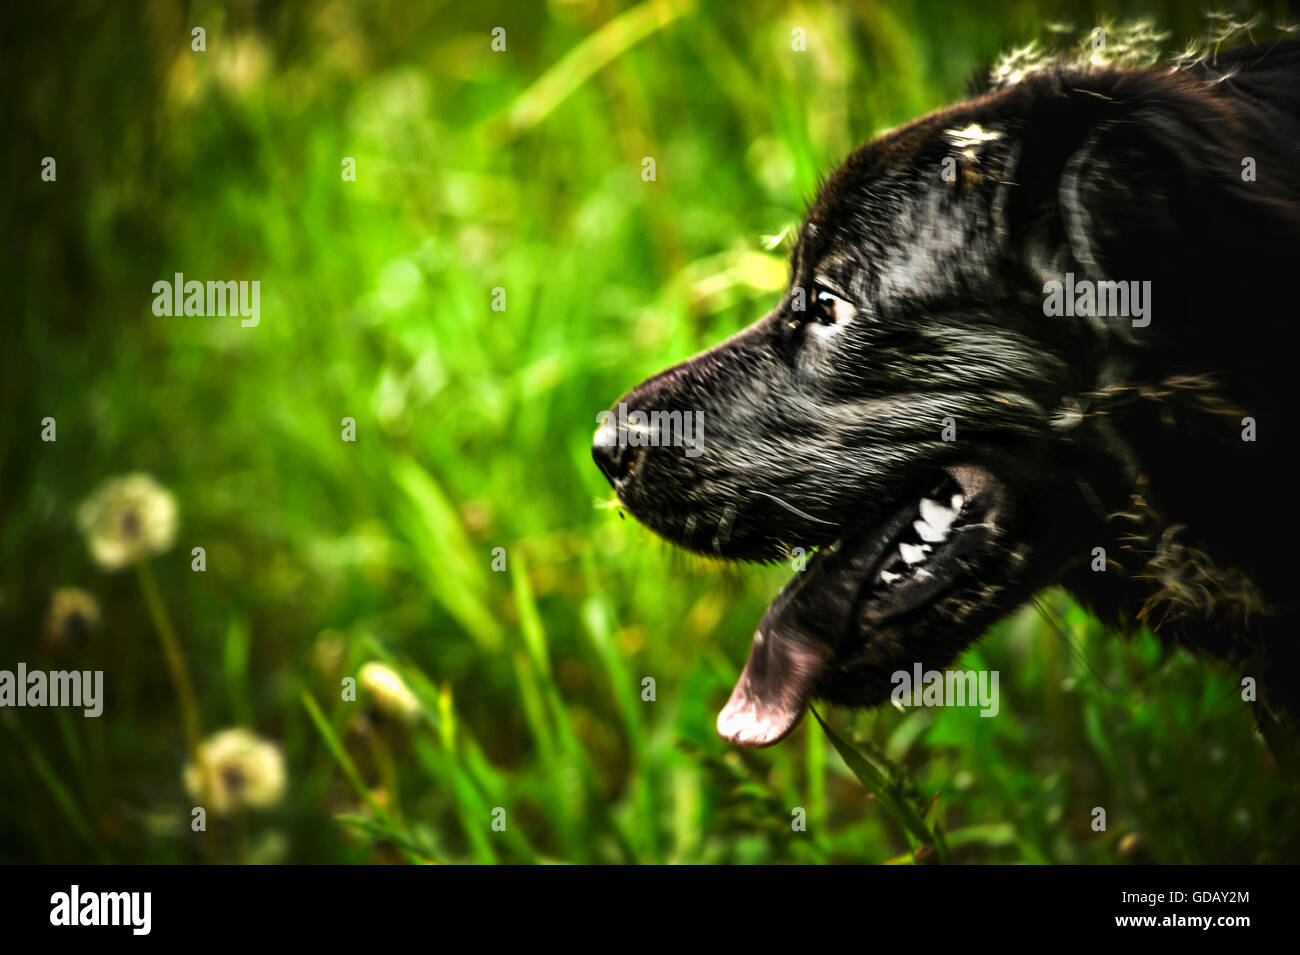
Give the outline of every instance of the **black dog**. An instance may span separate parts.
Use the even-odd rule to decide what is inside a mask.
[[[731,559],[776,560],[801,547],[817,553],[771,605],[757,631],[746,668],[717,723],[723,737],[748,747],[773,744],[792,731],[811,696],[866,707],[888,699],[894,672],[945,667],[989,626],[1045,586],[1060,583],[1115,625],[1147,622],[1168,640],[1233,660],[1260,684],[1261,719],[1293,728],[1299,705],[1300,638],[1289,603],[1298,510],[1295,449],[1287,425],[1294,406],[1296,284],[1300,279],[1300,44],[1288,41],[1156,70],[1075,69],[1060,64],[923,119],[856,150],[823,187],[799,233],[788,291],[770,314],[726,342],[639,385],[597,434],[595,459],[632,515],[682,547]],[[665,431],[690,411],[703,426],[700,447],[676,447]]]

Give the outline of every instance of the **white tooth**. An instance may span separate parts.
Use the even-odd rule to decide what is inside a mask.
[[[964,497],[960,494],[953,494],[950,502],[953,510],[960,511],[964,503]]]
[[[924,560],[928,549],[921,545],[915,545],[904,542],[899,544],[899,551],[902,558],[906,564],[911,565],[917,564]]]
[[[913,525],[919,537],[924,541],[933,543],[942,541],[946,539],[945,532],[934,527],[922,520],[916,520]]]
[[[885,584],[890,585],[902,578],[901,574],[885,570],[881,570],[880,577]]]
[[[929,499],[923,498],[920,503],[920,513],[923,520],[942,535],[946,534],[947,530],[957,516],[957,508],[949,509],[938,503]]]

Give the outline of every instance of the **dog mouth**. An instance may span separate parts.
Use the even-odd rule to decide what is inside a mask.
[[[986,469],[972,464],[947,468],[920,494],[882,523],[848,527],[840,537],[819,550],[770,605],[757,630],[745,668],[716,724],[721,737],[746,747],[768,746],[780,741],[797,726],[823,675],[849,654],[871,641],[885,625],[906,630],[908,621],[922,615],[941,598],[969,582],[970,570],[979,557],[999,535],[1004,498],[1003,485]]]

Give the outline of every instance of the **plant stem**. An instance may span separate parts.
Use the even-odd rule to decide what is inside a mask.
[[[196,697],[191,683],[185,658],[160,594],[156,580],[147,562],[141,561],[136,566],[142,590],[159,638],[179,704],[187,748],[191,761],[201,772],[206,772],[199,760],[201,736]]]
[[[136,563],[137,575],[160,641],[179,704],[189,760],[199,774],[201,792],[212,793],[209,767],[200,759],[201,734],[197,702],[182,649],[161,596],[156,580],[146,560]],[[213,831],[205,828],[201,842],[208,861],[216,861],[216,845]]]

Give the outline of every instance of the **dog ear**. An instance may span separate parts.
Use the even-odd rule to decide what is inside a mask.
[[[1091,91],[1076,92],[1095,101],[1084,104],[1084,131],[1078,145],[1062,162],[1058,194],[1059,210],[1070,257],[1092,278],[1153,279],[1158,276],[1132,274],[1135,269],[1165,274],[1187,260],[1187,240],[1224,221],[1227,209],[1254,201],[1241,182],[1241,154],[1229,145],[1236,139],[1233,115],[1212,98],[1176,88],[1165,89],[1157,80],[1154,91],[1140,90],[1134,103],[1128,100],[1136,94],[1120,82],[1111,91],[1118,99],[1097,105]]]
[[[1088,134],[1080,146],[1064,161],[1057,196],[1068,256],[1089,277],[1139,278],[1129,274],[1128,266],[1138,260],[1139,249],[1160,257],[1178,231],[1177,197],[1185,191],[1185,175],[1163,147],[1147,140],[1146,132],[1116,123],[1105,123]]]
[[[1243,105],[1228,93],[1178,74],[1107,73],[1062,78],[1059,86],[1039,98],[1028,116],[1026,145],[1017,174],[1024,192],[1013,201],[1024,219],[1016,224],[1037,241],[1029,247],[1035,272],[1057,278],[1067,271],[1091,280],[1150,281],[1163,315],[1179,315],[1206,309],[1206,286],[1229,288],[1244,267],[1254,274],[1294,246],[1299,218],[1291,186],[1281,172],[1292,163],[1266,146],[1275,136],[1259,107]],[[1257,181],[1248,174],[1253,162],[1269,172]],[[1111,323],[1112,330],[1127,337],[1129,324]]]

